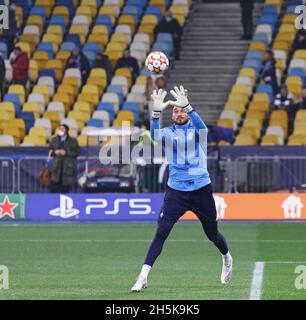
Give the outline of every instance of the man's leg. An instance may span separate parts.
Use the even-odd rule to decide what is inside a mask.
[[[228,246],[224,236],[218,231],[217,213],[211,185],[209,185],[194,192],[193,199],[194,207],[193,209],[200,221],[202,225],[204,231],[208,238],[218,249],[222,255],[223,263],[223,267],[221,277],[221,283],[227,283],[231,280],[232,270],[232,258],[229,252]]]
[[[157,228],[156,232],[147,254],[145,261],[143,265],[139,276],[135,284],[130,291],[138,292],[142,289],[147,287],[147,279],[150,271],[153,265],[158,257],[161,253],[165,242],[171,231],[174,225],[181,216],[187,211],[186,202],[186,192],[182,192],[171,189],[168,189],[165,196],[164,204],[158,219]]]

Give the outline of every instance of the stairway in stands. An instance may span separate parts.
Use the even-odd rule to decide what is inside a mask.
[[[167,81],[167,88],[168,93],[174,85],[183,84],[188,90],[190,97],[190,103],[195,106],[203,118],[207,125],[211,125],[215,124],[223,108],[231,88],[234,83],[246,53],[249,42],[240,40],[242,31],[241,22],[241,13],[239,3],[209,3],[195,3],[189,16],[189,21],[185,28],[182,40],[181,59],[174,64],[174,69],[169,72],[169,77]],[[168,108],[163,118],[164,126],[171,124],[171,109]],[[262,4],[256,4],[253,14],[255,24],[262,8]]]

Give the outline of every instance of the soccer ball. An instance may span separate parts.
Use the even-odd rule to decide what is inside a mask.
[[[167,57],[163,52],[159,51],[153,51],[148,55],[146,59],[145,64],[147,68],[150,72],[158,74],[167,70],[169,66],[169,61]]]

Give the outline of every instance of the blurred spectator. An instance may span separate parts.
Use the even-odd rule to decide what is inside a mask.
[[[108,83],[110,82],[112,75],[112,65],[110,59],[109,61],[109,57],[102,52],[98,52],[100,53],[97,53],[96,57],[93,63],[93,68],[101,68],[105,69],[107,76]]]
[[[1,98],[0,100],[2,101],[4,94],[5,77],[6,71],[5,62],[0,52],[0,90]]]
[[[15,84],[19,84],[25,86],[26,86],[28,80],[29,66],[29,59],[27,53],[23,52],[21,48],[20,47],[16,47],[12,53],[10,58],[10,62],[12,66],[13,70],[13,83]]]
[[[82,85],[84,85],[85,84],[89,74],[90,69],[90,65],[88,60],[87,58],[79,48],[76,48],[71,54],[70,58],[68,59],[67,68],[76,68],[80,70],[81,71],[82,81]]]
[[[115,70],[119,68],[128,68],[131,70],[134,82],[139,73],[139,67],[137,59],[133,57],[130,55],[130,51],[127,49],[125,49],[123,55],[117,62],[116,67],[115,65]]]
[[[299,103],[298,104],[297,109],[306,109],[306,88],[305,86],[302,90],[301,98]]]
[[[265,61],[263,69],[263,79],[266,84],[270,84],[272,86],[274,94],[275,96],[278,92],[278,85],[276,73],[276,62],[274,56],[274,54],[272,50],[267,50],[265,57]]]
[[[68,193],[77,180],[77,158],[79,154],[79,147],[78,143],[76,139],[69,136],[69,127],[66,125],[61,125],[58,130],[58,135],[51,140],[49,148],[52,152],[53,159],[52,160],[52,166],[51,170],[52,172],[50,190],[53,193]]]
[[[293,104],[293,97],[289,91],[286,85],[282,85],[280,89],[280,91],[276,96],[274,102],[274,108],[277,109],[283,109],[287,110],[287,111],[291,109]]]
[[[253,35],[253,16],[254,0],[240,0],[241,14],[241,20],[243,28],[243,36],[242,34],[241,40],[251,40]]]
[[[151,98],[151,96],[154,90],[165,89],[166,89],[166,79],[164,75],[162,74],[152,74],[147,78],[145,94],[147,100],[148,106],[148,113],[145,117],[146,121],[146,124],[149,128],[149,124],[151,117],[151,116],[153,109],[153,104]],[[160,118],[162,123],[162,112]]]
[[[165,17],[163,17],[155,28],[154,30],[155,34],[162,33],[171,33],[173,38],[173,42],[175,54],[175,59],[179,60],[180,58],[180,53],[181,39],[183,31],[183,30],[178,21],[175,17],[174,19],[171,11],[167,11]]]
[[[294,52],[296,50],[304,49],[302,50],[305,50],[306,48],[306,31],[303,29],[298,31],[297,37],[293,47]]]

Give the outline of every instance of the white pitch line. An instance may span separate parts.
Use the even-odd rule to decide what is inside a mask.
[[[264,262],[255,262],[251,287],[250,294],[250,300],[260,300],[262,292],[262,288],[264,269]]]
[[[0,239],[0,245],[2,241],[3,242],[151,242],[153,239]],[[238,239],[232,239],[227,242],[248,243],[254,243],[258,242],[267,243],[306,243],[306,240],[271,240],[273,239],[267,240],[245,239],[246,240]],[[206,239],[168,239],[167,242],[191,242],[195,243],[200,242],[211,242]]]

